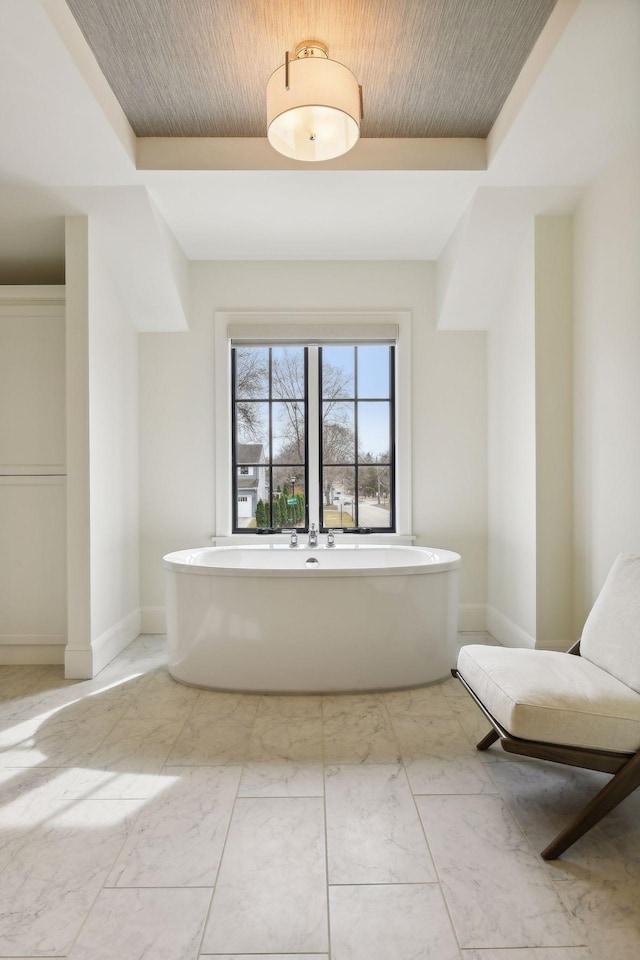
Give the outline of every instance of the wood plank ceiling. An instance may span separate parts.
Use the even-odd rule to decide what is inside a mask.
[[[362,137],[379,138],[486,137],[557,0],[288,0],[66,0],[136,134],[141,137],[265,137],[265,89],[268,76],[284,62],[284,53],[304,40],[318,39],[329,45],[329,57],[347,65],[363,86],[364,108]]]

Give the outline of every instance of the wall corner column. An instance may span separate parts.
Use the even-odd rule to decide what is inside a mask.
[[[91,627],[90,499],[89,361],[89,249],[89,225],[87,216],[70,216],[65,218],[66,308],[66,405],[67,499],[67,589],[68,635],[65,657],[65,676],[70,679],[93,678],[94,670]]]
[[[573,631],[573,333],[573,222],[571,216],[537,216],[535,220],[535,400],[536,422],[536,648],[566,650],[574,640]]]

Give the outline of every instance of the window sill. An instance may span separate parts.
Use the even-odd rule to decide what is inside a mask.
[[[350,544],[399,545],[403,546],[412,544],[417,538],[412,535],[402,535],[395,533],[349,534],[335,533],[336,546],[342,543]],[[260,535],[234,534],[227,536],[211,536],[211,541],[214,546],[238,546],[268,544],[288,544],[290,540],[290,534],[268,534]],[[299,531],[298,533],[299,543],[304,544],[309,534]],[[319,538],[319,543],[326,543],[327,534],[320,533]]]

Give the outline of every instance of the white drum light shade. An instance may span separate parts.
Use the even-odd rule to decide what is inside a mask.
[[[289,89],[285,83],[286,65],[281,66],[273,73],[267,84],[267,100],[268,140],[277,151],[290,158],[305,161],[321,161],[338,157],[351,149],[359,139],[361,110],[360,89],[355,77],[344,65],[321,56],[305,56],[290,61],[288,65]]]

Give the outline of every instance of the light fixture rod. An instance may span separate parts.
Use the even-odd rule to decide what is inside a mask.
[[[290,90],[289,79],[289,51],[285,51],[285,88],[288,92]]]
[[[358,88],[359,92],[360,114],[360,120],[364,119],[363,102],[363,98],[362,85],[359,85]]]

